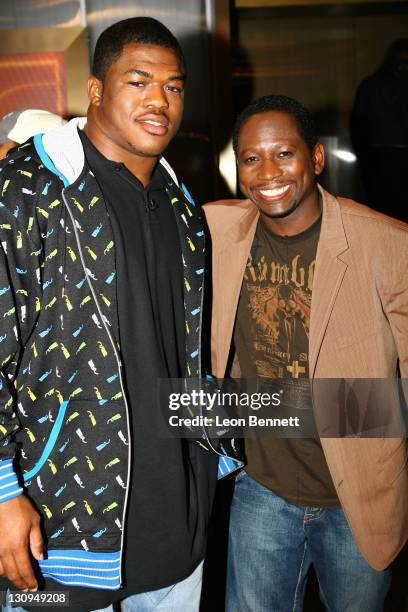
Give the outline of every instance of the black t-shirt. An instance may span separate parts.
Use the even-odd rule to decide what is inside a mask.
[[[311,227],[298,235],[283,237],[270,233],[260,218],[246,267],[240,295],[234,339],[243,377],[251,379],[256,378],[267,383],[268,379],[285,379],[285,384],[302,385],[302,401],[306,403],[300,409],[311,409],[309,381],[309,327],[315,263],[321,220],[316,221]],[[303,506],[329,507],[340,505],[319,440],[314,438],[297,439],[264,437],[254,438],[249,437],[245,443],[248,464],[246,470],[253,478],[291,503]]]
[[[157,378],[181,378],[185,370],[185,322],[181,249],[176,221],[166,189],[167,179],[158,163],[146,189],[122,164],[107,160],[93,145],[84,133],[80,132],[86,158],[103,194],[113,231],[116,257],[118,310],[121,350],[132,432],[132,470],[126,522],[124,562],[124,580],[126,588],[116,591],[70,587],[70,610],[80,612],[104,608],[113,602],[137,593],[163,588],[186,578],[203,558],[202,544],[197,542],[198,501],[193,480],[189,446],[185,440],[159,437],[157,431]],[[69,589],[51,580],[46,580],[46,589]]]

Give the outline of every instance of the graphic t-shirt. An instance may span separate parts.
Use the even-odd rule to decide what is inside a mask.
[[[234,339],[243,377],[267,383],[268,379],[285,379],[285,384],[294,384],[302,387],[300,397],[304,397],[304,405],[296,407],[304,410],[310,405],[309,366],[309,331],[311,303],[317,246],[320,232],[321,219],[317,220],[309,229],[295,236],[279,236],[270,232],[260,218],[245,270],[238,308]],[[319,440],[314,438],[275,438],[263,436],[247,439],[245,445],[248,463],[247,471],[254,479],[291,503],[303,506],[330,507],[340,505]]]

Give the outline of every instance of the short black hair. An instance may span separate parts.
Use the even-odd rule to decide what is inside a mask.
[[[296,100],[287,96],[279,95],[269,95],[260,98],[254,101],[250,104],[241,112],[236,121],[233,130],[232,142],[235,155],[237,151],[239,135],[243,123],[253,115],[271,111],[276,111],[286,113],[293,116],[296,122],[299,133],[306,143],[311,151],[313,150],[318,141],[316,126],[312,113]]]
[[[378,72],[381,74],[394,76],[398,69],[400,65],[402,59],[404,55],[408,54],[408,39],[399,39],[394,41],[393,41],[387,50],[381,67]]]
[[[102,32],[97,41],[94,53],[93,61],[92,74],[103,82],[109,69],[119,58],[126,44],[146,44],[155,45],[174,50],[183,65],[185,64],[182,50],[177,40],[167,27],[159,21],[150,17],[134,17],[115,23]]]

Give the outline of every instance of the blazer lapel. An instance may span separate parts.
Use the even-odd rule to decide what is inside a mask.
[[[349,249],[343,226],[339,202],[319,186],[323,201],[323,211],[321,231],[317,252],[315,274],[312,296],[309,345],[309,366],[310,376],[313,378],[320,349],[335,301],[347,267],[346,261],[339,256]]]
[[[259,215],[255,206],[248,202],[246,209],[237,210],[238,220],[235,214],[233,224],[225,229],[222,239],[222,245],[213,245],[213,268],[214,296],[212,318],[212,363],[214,372],[219,378],[224,376],[230,350],[237,307],[245,268],[254,236]]]

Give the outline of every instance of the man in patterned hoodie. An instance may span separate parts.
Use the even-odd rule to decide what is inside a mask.
[[[1,332],[0,343],[1,383],[0,426],[0,573],[19,589],[57,589],[69,584],[70,610],[96,610],[121,599],[134,610],[150,610],[160,602],[168,610],[198,610],[206,531],[216,481],[216,456],[182,439],[160,438],[157,433],[157,381],[161,378],[200,377],[200,343],[205,238],[197,208],[161,155],[179,127],[183,111],[184,65],[181,47],[167,28],[152,18],[133,18],[112,25],[99,37],[88,87],[90,104],[87,119],[73,119],[64,127],[31,140],[14,150],[0,168],[0,234],[1,238],[0,299]]]

